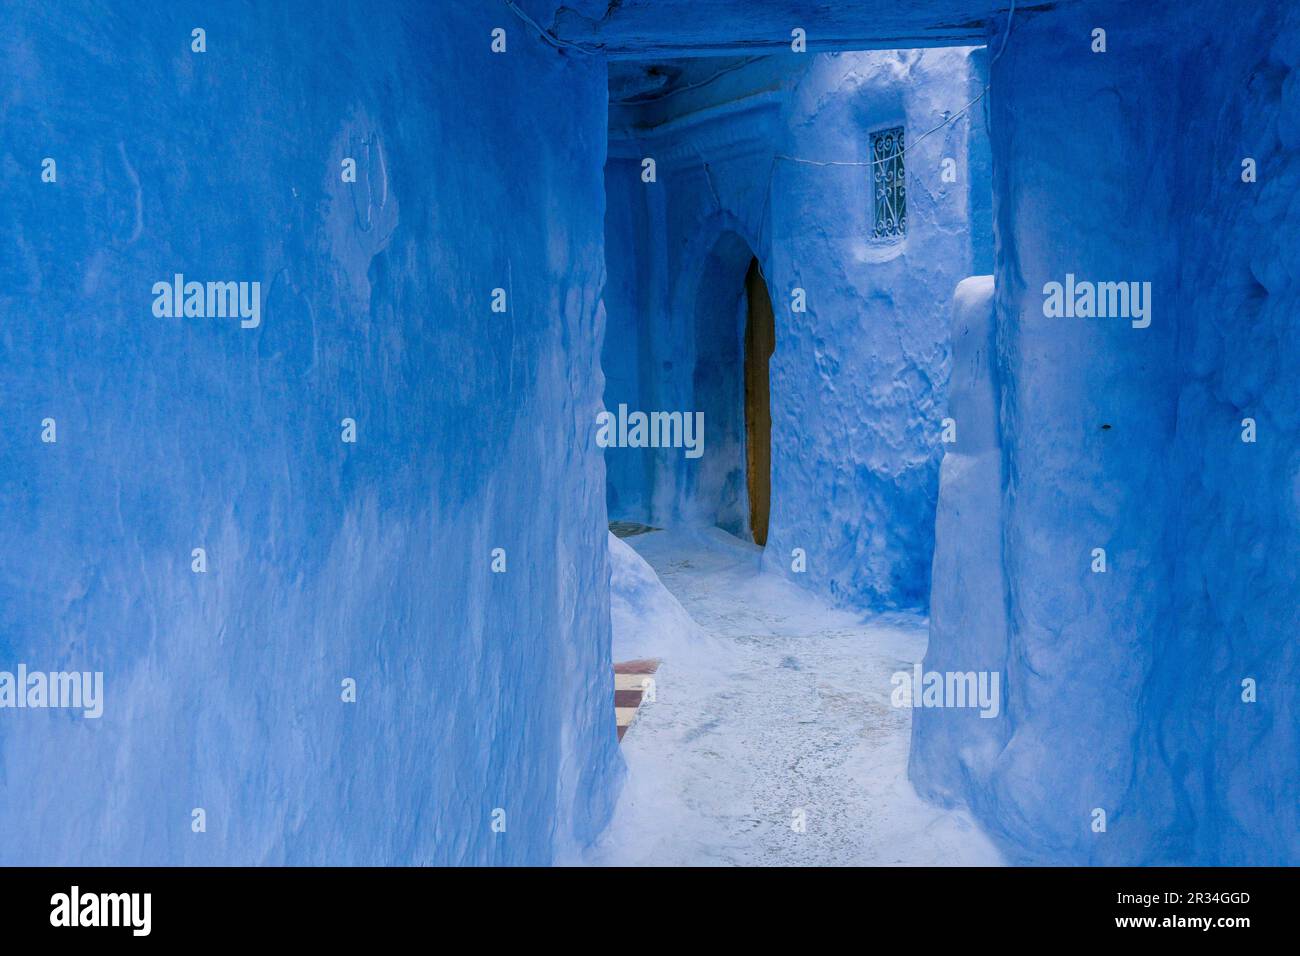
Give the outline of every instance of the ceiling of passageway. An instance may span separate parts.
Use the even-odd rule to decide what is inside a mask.
[[[806,31],[809,49],[865,49],[984,43],[989,20],[1005,16],[1012,0],[703,0],[501,0],[519,10],[561,44],[572,44],[613,57],[691,56],[773,51],[790,46],[791,31],[798,26]],[[1030,12],[1081,0],[1015,0],[1016,10]]]

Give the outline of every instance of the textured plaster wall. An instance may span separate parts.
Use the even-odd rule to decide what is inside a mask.
[[[636,160],[611,158],[606,165],[606,204],[605,222],[607,279],[603,294],[606,317],[606,332],[600,360],[605,377],[603,398],[607,407],[616,412],[620,403],[639,410],[644,379],[651,373],[642,371],[642,359],[651,347],[648,327],[638,320],[655,290],[654,260],[638,246],[638,238],[648,234],[651,210],[640,181],[640,165]],[[605,451],[608,514],[612,520],[648,521],[653,462],[650,455],[615,449]]]
[[[1000,396],[993,275],[964,279],[953,296],[952,371],[947,412],[957,424],[956,441],[947,448],[941,466],[930,612],[929,641],[923,671],[946,675],[950,673],[1002,674],[1009,660],[1002,539],[1003,445],[999,422]],[[913,709],[910,775],[920,791],[949,804],[963,799],[995,815],[989,781],[1007,741],[1012,721],[1002,716],[981,716],[981,708],[920,708]]]
[[[0,35],[0,205],[8,236],[0,265],[0,388],[5,424],[0,465],[0,668],[104,671],[104,716],[92,721],[59,709],[0,712],[0,861],[7,864],[538,863],[590,838],[608,816],[618,774],[611,687],[604,471],[590,425],[601,399],[605,70],[600,60],[563,56],[511,21],[506,55],[488,49],[502,8],[380,0],[361,6],[329,0],[317,5],[8,3]],[[151,286],[179,271],[191,279],[261,282],[261,325],[249,330],[230,319],[154,317]],[[491,549],[506,549],[507,573],[491,573]],[[208,572],[192,573],[191,550],[206,548]],[[57,159],[57,182],[41,182],[42,158]],[[356,419],[356,444],[341,442],[342,418]],[[57,443],[39,440],[45,417],[57,420]],[[508,290],[508,311],[490,311],[495,287]],[[206,29],[206,53],[191,52],[192,28]],[[340,162],[356,158],[357,182],[342,182]],[[356,680],[356,704],[341,702],[341,681]],[[192,832],[193,809],[206,811],[206,833]]]
[[[971,162],[972,146],[985,134],[979,105],[929,135],[924,135],[979,94],[978,51],[950,49],[853,54],[819,58],[795,91],[787,113],[784,154],[811,162],[778,161],[773,186],[773,292],[778,308],[777,352],[773,362],[773,530],[767,550],[771,566],[788,570],[793,547],[808,552],[808,573],[796,578],[849,605],[927,606],[941,435],[950,365],[951,290],[973,270],[977,251],[992,240],[971,212],[981,190],[987,190],[988,169]],[[901,241],[869,239],[874,222],[870,167],[815,164],[868,159],[870,131],[903,124],[907,135],[908,230]],[[791,293],[798,287],[807,293],[807,313],[791,313]],[[953,159],[955,182],[944,182],[944,159]]]
[[[1298,858],[1295,560],[1300,544],[1300,465],[1295,442],[1296,375],[1295,161],[1300,25],[1286,6],[1269,3],[1237,11],[1229,31],[1216,18],[1222,7],[1209,1],[1144,7],[1100,3],[1018,20],[1004,54],[992,67],[992,134],[997,222],[996,362],[974,371],[999,395],[1000,503],[989,501],[987,482],[960,484],[961,458],[945,460],[928,668],[1001,669],[1005,691],[997,730],[957,710],[924,712],[915,725],[912,778],[931,797],[967,801],[1013,859],[1030,862],[1133,864],[1296,864]],[[1046,318],[1043,285],[1068,273],[1093,281],[1141,280],[1152,283],[1151,323],[1140,330],[1123,318]],[[1004,581],[1005,651],[999,665],[991,589]],[[1002,512],[1000,544],[979,530],[987,509]],[[1092,52],[1092,30],[1106,29],[1107,52]],[[1258,182],[1242,182],[1243,158],[1256,162]],[[1257,421],[1257,441],[1242,442],[1244,418]],[[1094,572],[1096,548],[1106,551],[1106,572]]]

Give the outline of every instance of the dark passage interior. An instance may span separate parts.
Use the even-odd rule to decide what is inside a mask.
[[[987,70],[984,48],[962,47],[817,55],[625,60],[609,65],[609,137],[605,178],[604,409],[699,415],[704,439],[698,448],[616,446],[605,453],[608,520],[661,528],[718,528],[748,543],[819,553],[814,569],[791,570],[799,584],[860,606],[924,607],[929,597],[942,431],[951,349],[951,297],[959,281],[992,270],[991,183],[982,96]]]
[[[746,437],[747,486],[749,502],[749,522],[754,542],[761,546],[766,545],[770,503],[771,424],[769,362],[775,347],[774,315],[768,291],[757,258],[752,258],[745,280],[747,314],[744,342],[744,410]]]

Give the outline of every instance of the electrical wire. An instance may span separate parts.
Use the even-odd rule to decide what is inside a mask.
[[[588,55],[598,55],[604,52],[601,48],[589,46],[562,39],[539,25],[518,7],[514,0],[503,0],[507,8],[532,28],[547,43],[559,50],[572,49]]]

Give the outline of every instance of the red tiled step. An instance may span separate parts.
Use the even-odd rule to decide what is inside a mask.
[[[615,690],[615,707],[622,708],[628,707],[635,708],[639,707],[643,693],[643,690]]]
[[[614,673],[619,674],[652,674],[656,672],[661,661],[654,659],[645,659],[623,662],[614,664]]]
[[[644,684],[657,670],[660,664],[658,660],[649,659],[615,663],[614,668],[616,679],[615,702],[618,740],[621,742],[628,728],[635,718],[644,697]]]

